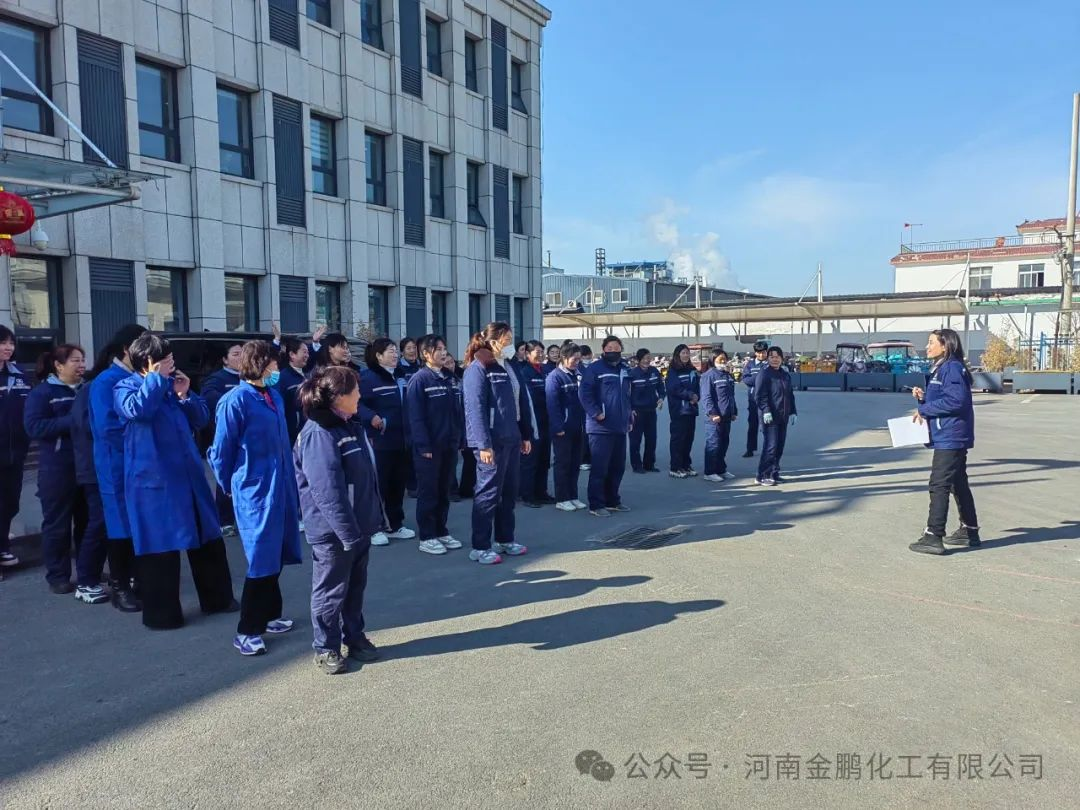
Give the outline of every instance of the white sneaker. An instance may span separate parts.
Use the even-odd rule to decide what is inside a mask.
[[[499,554],[505,554],[509,556],[518,556],[527,553],[527,546],[514,542],[511,543],[493,543],[493,550]]]
[[[692,468],[688,468],[683,471],[687,477],[698,477],[698,472]]]
[[[579,510],[588,509],[588,505],[583,502],[576,499],[572,502],[575,508]]]
[[[394,540],[410,540],[416,538],[416,533],[412,530],[404,526],[395,531],[388,533],[388,538]]]
[[[566,512],[576,511],[578,507],[577,507],[573,501],[564,501],[556,504],[556,509]]]
[[[462,543],[451,536],[449,535],[437,539],[446,549],[459,549],[462,547]]]
[[[437,539],[433,538],[419,543],[418,547],[420,551],[435,555],[446,554],[447,548]]]
[[[587,471],[591,470],[591,464],[581,464],[580,466],[580,470],[583,471]]]
[[[731,480],[736,478],[737,477],[733,474],[729,472],[724,472],[721,477],[726,480]]]
[[[469,552],[469,559],[484,565],[489,565],[501,563],[503,558],[492,549],[484,550],[475,549]]]
[[[370,541],[372,546],[385,546],[389,545],[389,538],[385,532],[378,532],[373,535],[372,536]]]
[[[724,480],[723,477],[717,474],[710,474],[703,476],[703,480],[714,483],[722,482]]]
[[[680,479],[684,479],[688,477],[686,473],[682,471],[673,470],[669,472],[669,476],[673,478]]]

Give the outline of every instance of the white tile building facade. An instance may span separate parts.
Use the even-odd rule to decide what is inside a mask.
[[[328,320],[350,334],[362,323],[395,337],[436,329],[446,332],[453,350],[462,350],[470,329],[495,318],[513,321],[518,334],[539,334],[541,304],[541,41],[550,12],[532,0],[133,0],[0,0],[0,46],[34,78],[68,116],[92,136],[83,114],[101,108],[101,94],[114,87],[121,165],[161,177],[142,184],[141,200],[44,219],[50,246],[40,253],[18,236],[19,256],[0,268],[0,321],[26,330],[45,329],[92,349],[113,321],[132,320],[178,331],[267,330],[274,319],[288,331],[305,331]],[[60,120],[43,111],[39,128],[27,101],[5,104],[4,148],[82,160],[83,146]],[[110,86],[86,60],[95,41],[117,53],[116,83]],[[35,74],[23,64],[36,34],[42,69]],[[4,69],[4,96],[17,94],[20,82]]]

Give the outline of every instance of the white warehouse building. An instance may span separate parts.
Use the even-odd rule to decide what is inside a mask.
[[[352,335],[362,325],[394,338],[438,330],[460,352],[469,334],[491,319],[511,320],[518,333],[539,333],[541,322],[541,42],[550,11],[531,0],[115,0],[0,0],[0,48],[118,167],[155,176],[140,183],[141,199],[44,218],[48,247],[37,250],[25,234],[16,238],[19,256],[0,261],[0,323],[13,324],[17,334],[48,336],[97,349],[120,324],[134,320],[163,331],[267,331],[274,320],[287,332],[306,332],[323,323]],[[91,161],[96,160],[73,131],[6,65],[2,66],[4,152]]]

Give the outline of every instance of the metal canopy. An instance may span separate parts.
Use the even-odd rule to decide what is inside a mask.
[[[7,150],[1,150],[0,155],[0,184],[8,191],[21,195],[31,202],[38,219],[138,199],[141,193],[136,183],[157,178],[155,175],[102,165]]]

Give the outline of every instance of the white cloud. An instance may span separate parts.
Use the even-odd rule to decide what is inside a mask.
[[[718,286],[732,286],[738,284],[727,256],[719,249],[720,235],[712,231],[687,239],[682,232],[679,222],[690,214],[690,207],[677,205],[670,197],[660,200],[660,209],[646,217],[646,223],[653,242],[668,252],[666,257],[673,265],[676,277],[690,278],[701,274],[707,284]]]

